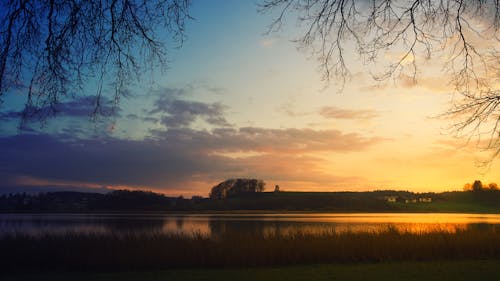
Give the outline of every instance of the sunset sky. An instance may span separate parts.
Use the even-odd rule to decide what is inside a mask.
[[[342,91],[339,81],[323,82],[318,60],[307,50],[299,50],[292,40],[298,38],[300,29],[292,16],[279,32],[265,34],[274,14],[259,14],[254,1],[195,1],[191,8],[192,21],[187,25],[186,40],[181,48],[168,47],[169,66],[166,70],[144,75],[121,100],[114,114],[94,122],[88,118],[91,97],[95,92],[95,86],[89,84],[84,90],[86,95],[60,103],[60,115],[43,124],[32,122],[22,131],[18,130],[19,120],[17,112],[21,110],[25,95],[20,91],[12,91],[5,96],[0,117],[0,190],[4,192],[44,189],[51,186],[61,189],[85,190],[115,188],[146,189],[172,195],[207,195],[210,187],[228,178],[247,177],[264,179],[269,191],[278,183],[282,190],[319,191],[354,191],[384,189],[410,190],[418,192],[460,190],[465,183],[479,179],[485,182],[500,182],[500,167],[497,159],[487,168],[479,168],[477,163],[488,158],[489,152],[482,152],[474,142],[467,144],[465,139],[455,138],[449,128],[453,120],[439,116],[450,108],[453,96],[446,75],[441,73],[442,61],[438,58],[427,61],[418,69],[418,85],[405,78],[376,83],[370,74],[385,67],[381,65],[363,65],[354,52],[346,56],[352,75]],[[110,102],[102,107],[106,111],[112,107]]]

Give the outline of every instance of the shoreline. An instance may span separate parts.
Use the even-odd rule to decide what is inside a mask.
[[[0,212],[0,215],[159,215],[194,215],[198,214],[205,215],[218,215],[222,214],[226,215],[243,215],[278,214],[333,214],[385,214],[464,214],[479,215],[483,214],[500,215],[500,210],[495,212],[485,211],[479,211],[473,212],[468,210],[464,211],[459,210],[455,211],[417,210],[410,211],[406,210],[394,211],[340,211],[318,210],[307,210],[303,211],[299,210],[213,210],[191,211],[141,211],[131,210],[129,211],[84,211],[80,212],[74,211],[67,212],[63,211],[58,211],[36,212],[31,211],[21,212]]]

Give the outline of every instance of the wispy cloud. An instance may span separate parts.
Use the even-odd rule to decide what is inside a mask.
[[[259,45],[263,48],[271,48],[279,41],[275,38],[265,38],[261,40],[260,39]]]
[[[372,110],[365,110],[345,109],[333,106],[326,106],[319,109],[319,114],[325,118],[334,119],[349,119],[366,120],[375,118],[380,116],[379,112]]]

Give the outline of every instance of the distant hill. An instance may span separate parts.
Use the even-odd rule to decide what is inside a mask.
[[[223,199],[213,199],[198,197],[187,199],[180,197],[169,197],[152,192],[119,190],[103,194],[97,193],[71,192],[54,192],[35,194],[12,194],[0,196],[0,212],[166,212],[189,211],[195,212],[218,211],[277,211],[344,212],[459,212],[500,213],[500,191],[458,192],[428,193],[414,193],[406,191],[394,191],[390,190],[367,192],[268,192],[246,193],[241,195]]]

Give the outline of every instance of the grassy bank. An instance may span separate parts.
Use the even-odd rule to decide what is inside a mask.
[[[243,281],[263,280],[284,281],[297,281],[301,280],[314,281],[331,281],[336,280],[351,281],[358,281],[362,280],[369,281],[398,281],[402,280],[409,281],[439,281],[500,280],[499,260],[478,260],[474,261],[455,261],[376,263],[348,264],[329,264],[298,266],[234,269],[177,269],[157,271],[128,271],[108,273],[83,273],[79,272],[65,273],[27,273],[0,275],[3,281],[24,281],[39,280],[64,281],[68,280],[77,281],[106,281],[113,280],[130,281],[134,280],[149,281],[205,281],[209,280],[228,281],[238,280]]]
[[[14,236],[0,238],[0,271],[51,270],[149,270],[186,267],[231,267],[254,266],[273,266],[324,263],[381,262],[400,261],[488,259],[500,259],[500,236],[497,228],[488,226],[484,228],[467,228],[453,233],[442,231],[427,233],[415,233],[400,231],[390,228],[381,232],[345,233],[335,233],[327,232],[318,234],[296,233],[290,235],[226,234],[213,237],[194,235],[190,237],[160,234],[143,236],[129,235],[72,235],[31,237],[33,236]]]

